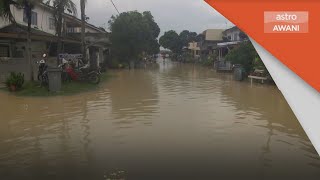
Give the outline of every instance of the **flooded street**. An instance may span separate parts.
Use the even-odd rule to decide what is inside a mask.
[[[228,178],[247,179],[318,179],[320,175],[320,159],[290,108],[278,89],[273,86],[234,81],[231,74],[219,74],[205,67],[167,62],[165,65],[161,61],[158,66],[137,70],[110,71],[112,77],[97,90],[73,96],[42,98],[16,97],[0,91],[0,179],[103,179],[124,177],[130,179],[224,179]]]

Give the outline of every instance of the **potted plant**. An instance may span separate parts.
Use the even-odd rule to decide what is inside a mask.
[[[21,73],[19,73],[11,72],[9,77],[7,78],[6,82],[6,86],[8,87],[10,91],[14,92],[22,88],[22,87],[24,83],[24,75]]]

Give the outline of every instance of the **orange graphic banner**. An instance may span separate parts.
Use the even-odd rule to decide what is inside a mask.
[[[320,25],[320,1],[316,0],[204,0],[210,5],[255,40],[290,69],[319,92],[320,92],[320,52]]]

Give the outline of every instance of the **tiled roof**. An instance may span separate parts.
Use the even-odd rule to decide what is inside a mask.
[[[0,29],[0,32],[3,33],[20,33],[27,34],[28,28],[28,27],[23,25],[17,24],[11,24],[5,27]],[[31,29],[31,33],[37,35],[54,36],[54,35],[44,32],[43,31],[32,28]]]

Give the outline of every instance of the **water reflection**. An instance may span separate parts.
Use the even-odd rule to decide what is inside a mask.
[[[303,177],[314,180],[320,173],[319,158],[288,105],[276,87],[263,85],[251,86],[245,82],[234,82],[230,74],[218,74],[207,68],[191,65],[179,64],[168,62],[164,64],[160,61],[159,65],[146,69],[126,71],[111,71],[112,78],[96,91],[67,97],[41,98],[24,98],[0,93],[1,124],[0,129],[0,176],[6,179],[53,179],[101,179],[126,177],[130,179],[198,179],[223,179],[235,177],[249,179],[271,179],[295,177]]]
[[[267,137],[266,143],[262,148],[262,156],[266,158],[266,162],[269,167],[272,164],[268,159],[267,155],[277,154],[273,151],[284,151],[276,148],[281,146],[285,147],[287,150],[302,151],[300,155],[307,157],[306,159],[314,164],[318,164],[319,159],[312,145],[309,141],[301,126],[277,88],[273,86],[256,85],[250,88],[247,88],[236,82],[230,80],[230,83],[222,87],[223,100],[233,104],[237,111],[236,118],[236,123],[248,123],[243,119],[254,112],[260,112],[254,119],[255,122],[250,122],[251,125],[253,125],[264,128],[264,131]],[[285,160],[295,159],[298,160],[297,154],[291,154],[292,156]],[[272,145],[279,146],[274,148]],[[303,160],[299,159],[300,163]],[[281,160],[281,157],[277,158]],[[313,162],[317,160],[317,163]]]
[[[112,102],[112,114],[114,117],[114,119],[122,119],[125,121],[119,122],[115,122],[120,124],[123,123],[134,123],[134,121],[139,121],[146,125],[150,125],[152,123],[148,117],[155,115],[157,111],[158,97],[157,82],[153,74],[145,70],[135,71],[134,70],[130,71],[125,70],[123,71],[119,71],[114,74],[114,78],[110,84],[110,86],[105,86],[110,92],[110,98]]]

